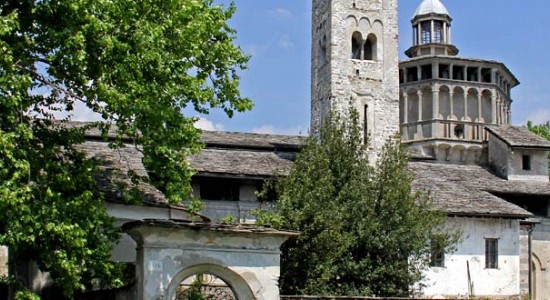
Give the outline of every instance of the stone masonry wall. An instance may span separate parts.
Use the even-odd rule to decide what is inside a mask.
[[[398,33],[397,0],[346,1],[342,0],[313,0],[312,63],[312,100],[311,132],[317,134],[324,118],[330,111],[345,112],[350,103],[359,112],[361,124],[365,124],[370,135],[369,147],[373,158],[389,137],[397,133],[399,125],[399,95],[397,39]],[[352,36],[358,32],[364,41],[370,36],[375,36],[375,56],[374,60],[352,59]]]
[[[0,277],[9,275],[8,274],[8,268],[7,264],[8,260],[8,248],[5,246],[0,246]]]

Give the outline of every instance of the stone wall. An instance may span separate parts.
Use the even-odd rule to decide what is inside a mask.
[[[490,165],[497,174],[502,177],[506,179],[509,173],[508,158],[510,151],[509,147],[502,141],[496,137],[492,134],[490,134],[488,144],[488,160]]]
[[[8,260],[8,248],[5,246],[0,246],[0,277],[9,275],[8,274],[8,268],[7,264]]]
[[[339,296],[341,297],[335,296],[281,296],[281,300],[403,300],[406,298],[390,298],[392,297],[385,298],[363,297],[353,297]],[[413,299],[418,300],[427,300],[429,299],[415,298]],[[430,298],[429,300],[437,300],[439,299],[434,299]]]
[[[499,176],[509,180],[516,180],[535,181],[548,182],[548,157],[546,151],[511,148],[501,140],[490,133],[488,146],[489,156],[489,162],[492,168],[496,171]],[[523,155],[530,156],[530,170],[523,170]]]
[[[534,300],[550,300],[550,222],[550,218],[539,218],[542,222],[536,225],[533,232],[533,239],[532,243],[533,251],[533,269],[534,293],[535,295]]]
[[[358,111],[361,123],[370,135],[369,147],[372,151],[370,156],[375,157],[376,152],[382,147],[387,139],[398,132],[399,122],[399,88],[397,39],[398,35],[397,0],[359,1],[327,0],[313,0],[312,63],[311,132],[317,134],[328,112],[347,112],[349,104]],[[360,58],[352,59],[352,39],[354,35],[361,36],[360,43],[364,43],[370,38],[373,42],[373,55],[372,59]]]
[[[369,297],[347,297],[343,296],[339,297],[335,296],[281,296],[281,300],[405,300],[410,298],[385,297],[381,298]],[[471,298],[412,298],[410,299],[419,300],[465,300]],[[497,300],[497,299],[508,300],[518,300],[521,298],[517,297],[510,298],[506,297],[507,298],[490,298]],[[482,298],[485,299],[487,298]]]

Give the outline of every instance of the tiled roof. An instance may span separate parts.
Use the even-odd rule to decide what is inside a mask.
[[[451,214],[475,216],[510,217],[516,217],[523,218],[531,216],[529,212],[492,194],[492,193],[520,195],[541,195],[550,197],[550,182],[507,181],[495,175],[487,169],[478,165],[453,164],[449,163],[417,161],[410,161],[409,170],[414,174],[413,189],[419,191],[429,191],[434,198],[435,204]]]
[[[529,148],[537,148],[545,150],[550,150],[550,141],[531,132],[527,129],[523,127],[515,126],[486,126],[486,129],[507,144],[512,147]]]

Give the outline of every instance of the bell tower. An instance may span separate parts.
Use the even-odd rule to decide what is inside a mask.
[[[324,118],[330,111],[345,112],[350,102],[359,114],[364,133],[370,136],[368,148],[373,156],[383,146],[387,138],[397,133],[399,128],[399,104],[398,33],[397,0],[313,0],[312,27],[312,69],[311,130],[313,134],[318,134]]]

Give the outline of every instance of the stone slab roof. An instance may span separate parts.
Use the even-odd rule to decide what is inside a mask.
[[[205,148],[198,154],[190,157],[191,167],[200,173],[204,173],[240,177],[261,177],[284,176],[288,175],[295,159],[296,153],[292,152],[258,151],[260,150],[211,148]]]
[[[266,235],[285,236],[289,237],[298,236],[299,232],[294,231],[282,230],[266,227],[260,227],[255,225],[245,224],[235,224],[237,225],[214,223],[194,222],[182,220],[161,220],[147,219],[145,220],[141,220],[128,222],[123,225],[123,229],[127,231],[137,227],[144,226],[174,228],[187,228],[197,230],[217,231],[241,234],[259,234]]]
[[[137,176],[147,178],[148,174],[141,160],[143,156],[141,152],[131,145],[120,149],[111,149],[107,142],[99,141],[87,141],[77,147],[83,151],[91,158],[93,158],[99,162],[98,187],[105,195],[107,201],[117,203],[124,203],[124,195],[123,190],[132,187],[132,183],[131,179],[128,175],[128,171],[133,171]],[[168,206],[168,202],[163,193],[151,185],[143,181],[139,181],[137,188],[142,193],[143,203],[147,205],[162,206]]]
[[[494,193],[518,195],[525,195],[550,196],[550,182],[508,181],[497,176],[484,167],[477,165],[470,165],[420,161],[410,161],[409,169],[415,177],[412,188],[417,191],[429,191],[434,198],[435,204],[452,215],[482,216],[499,217],[524,218],[532,216],[529,212],[492,194]]]
[[[528,148],[537,148],[543,150],[550,150],[550,141],[531,132],[527,128],[516,126],[486,126],[485,128],[491,133],[503,141],[511,147]]]
[[[207,147],[235,148],[246,149],[261,149],[265,150],[284,149],[299,150],[307,142],[307,137],[303,136],[289,135],[264,134],[235,132],[212,131],[202,130],[201,142]],[[89,128],[86,132],[87,139],[101,139],[102,137],[100,130],[96,128]],[[82,122],[72,121],[65,123],[67,127],[74,128],[81,128],[93,123],[88,122]],[[106,137],[109,138],[116,138],[116,126],[112,125]]]
[[[529,212],[494,195],[499,194],[550,196],[550,182],[507,181],[493,174],[490,170],[478,165],[451,164],[432,161],[417,161],[410,162],[409,169],[414,174],[413,189],[419,191],[428,191],[433,195],[437,205],[452,215],[460,215],[486,217],[528,218],[532,216]],[[215,176],[228,176],[260,179],[277,175],[288,175],[298,151],[305,141],[305,137],[221,132],[205,132],[203,137],[206,147],[201,153],[190,158],[191,166],[204,175]],[[132,145],[119,149],[110,149],[107,142],[92,138],[80,146],[88,155],[98,160],[101,164],[101,172],[99,180],[99,188],[105,192],[109,201],[120,202],[123,194],[119,191],[121,186],[130,186],[131,181],[127,174],[130,169],[139,176],[147,177],[147,172],[141,161],[142,153]],[[169,205],[166,199],[160,191],[143,181],[138,183],[138,189],[143,193],[144,203],[150,205]]]
[[[245,149],[262,149],[266,150],[283,149],[290,149],[299,150],[305,143],[307,138],[303,136],[294,136],[284,135],[264,134],[233,132],[207,131],[203,131],[202,134],[201,141],[208,147],[236,148]]]

